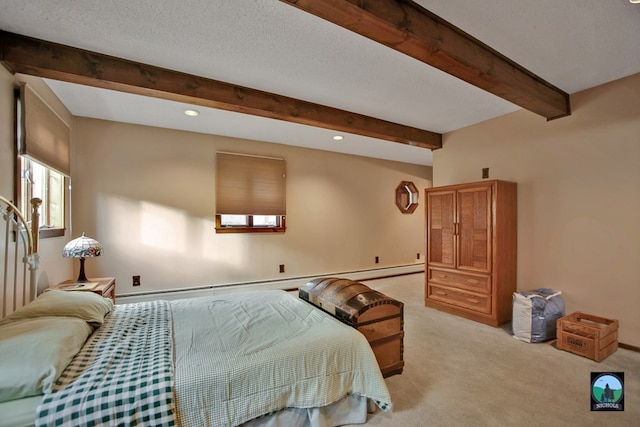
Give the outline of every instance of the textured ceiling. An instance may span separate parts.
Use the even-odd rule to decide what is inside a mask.
[[[520,109],[514,105],[389,48],[276,0],[196,0],[180,2],[166,0],[110,1],[68,0],[38,0],[24,1],[0,0],[0,26],[3,30],[305,100],[440,133],[444,133]],[[533,2],[506,0],[469,1],[461,0],[417,0],[420,4],[569,94],[640,72],[640,6],[625,0],[540,0]],[[195,119],[183,116],[183,104],[54,81],[46,81],[74,115],[166,127],[337,151],[427,165],[431,164],[430,150],[348,134],[343,141],[332,141],[334,131],[200,107],[201,115]]]

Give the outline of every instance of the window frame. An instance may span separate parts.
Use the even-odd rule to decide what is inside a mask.
[[[69,127],[38,94],[28,87],[26,83],[21,83],[14,91],[15,102],[14,107],[15,118],[14,123],[15,149],[14,164],[15,184],[14,189],[15,203],[21,210],[26,220],[30,222],[32,210],[30,204],[33,194],[33,188],[28,183],[23,171],[28,168],[33,176],[31,164],[35,163],[44,169],[45,177],[43,181],[43,194],[39,195],[42,200],[40,211],[40,223],[49,221],[53,203],[58,204],[61,211],[61,226],[43,228],[39,223],[38,230],[39,238],[47,238],[65,236],[67,224],[67,209],[70,198],[69,187],[70,180],[69,175],[70,171],[59,170],[42,161],[38,161],[30,155],[31,151],[26,147],[26,139],[25,134],[29,126],[26,121],[26,114],[27,104],[38,110],[38,117],[46,117],[43,121],[54,128],[54,132],[62,130],[66,139],[62,145],[56,145],[68,151],[69,147]],[[59,196],[54,202],[51,197],[51,179],[50,175],[52,171],[61,176]],[[54,156],[50,159],[63,169],[68,169],[71,164],[57,162],[58,158]],[[27,97],[32,100],[27,103]],[[60,140],[55,141],[59,144]]]
[[[62,179],[61,188],[61,199],[54,201],[60,204],[62,212],[62,227],[44,227],[39,224],[38,229],[39,238],[47,238],[64,236],[66,231],[67,217],[67,177],[54,169],[19,154],[16,157],[16,174],[17,178],[16,199],[16,205],[19,206],[27,221],[31,222],[31,211],[29,203],[33,196],[33,189],[31,185],[25,185],[26,180],[23,171],[28,168],[31,171],[31,164],[36,163],[45,170],[45,187],[42,194],[38,196],[42,199],[42,204],[40,208],[40,222],[48,222],[50,218],[53,202],[50,197],[51,189],[51,181],[50,174],[52,171],[60,175]],[[28,167],[24,165],[27,163]]]
[[[216,196],[215,229],[216,233],[260,233],[269,232],[284,233],[286,229],[286,162],[285,158],[218,151],[216,155]],[[276,217],[276,225],[255,225],[253,219],[257,216]],[[226,215],[244,217],[245,221],[241,224],[223,224],[222,218]]]
[[[286,215],[276,215],[278,225],[274,226],[253,226],[253,215],[243,215],[247,217],[247,225],[222,225],[222,215],[216,213],[215,218],[215,227],[216,233],[254,233],[267,232],[284,233],[286,230]]]

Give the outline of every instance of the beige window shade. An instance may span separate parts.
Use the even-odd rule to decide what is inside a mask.
[[[279,159],[238,154],[218,152],[216,168],[216,214],[258,215],[286,215],[285,185],[286,177],[286,163],[284,159]]]
[[[20,99],[18,135],[18,144],[20,153],[65,175],[70,177],[70,128],[27,84],[22,83],[20,89]]]

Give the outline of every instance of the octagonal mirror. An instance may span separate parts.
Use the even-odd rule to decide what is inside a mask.
[[[414,212],[418,205],[418,191],[414,184],[410,181],[402,181],[396,189],[396,204],[399,209],[402,213],[410,214]]]

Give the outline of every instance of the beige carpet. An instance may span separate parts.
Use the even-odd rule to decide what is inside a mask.
[[[423,273],[364,282],[369,286],[403,302],[405,323],[404,354],[405,368],[403,373],[386,379],[394,403],[392,413],[378,411],[370,416],[367,426],[599,426],[640,426],[640,353],[620,349],[600,363],[557,349],[550,343],[531,344],[518,341],[511,336],[510,327],[494,328],[424,307],[423,300]],[[591,372],[625,372],[625,412],[590,412]]]

